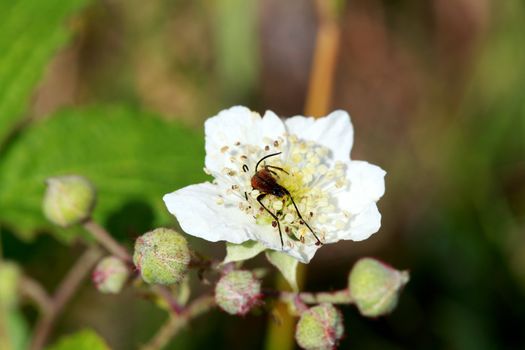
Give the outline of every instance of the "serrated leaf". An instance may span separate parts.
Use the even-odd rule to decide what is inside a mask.
[[[110,350],[109,346],[106,343],[101,337],[97,335],[94,331],[85,329],[74,334],[62,337],[58,342],[51,346],[46,349],[48,350]]]
[[[226,243],[226,248],[227,252],[223,264],[227,263],[232,262],[242,261],[250,259],[254,257],[266,249],[266,247],[260,243],[255,241],[248,241],[241,244]]]
[[[65,24],[66,19],[85,5],[89,0],[44,0],[11,0],[0,2],[0,140],[0,144],[22,116],[35,85],[40,79],[47,64],[52,56],[60,46],[64,44],[70,35],[70,31]]]
[[[141,217],[149,221],[144,229],[149,229],[155,225],[171,225],[174,221],[165,208],[162,198],[164,194],[193,183],[206,180],[202,170],[204,155],[203,136],[177,124],[163,121],[147,113],[126,108],[100,106],[76,110],[64,111],[44,121],[34,124],[12,143],[8,151],[0,160],[0,222],[8,225],[23,238],[31,238],[38,229],[55,229],[45,220],[41,208],[44,190],[44,180],[48,177],[67,174],[80,174],[91,180],[97,189],[98,202],[94,212],[95,220],[115,226],[115,219],[125,224],[138,222]]]
[[[268,261],[278,269],[294,291],[298,291],[297,278],[297,274],[298,260],[286,254],[276,251],[270,250],[266,250],[266,256]]]

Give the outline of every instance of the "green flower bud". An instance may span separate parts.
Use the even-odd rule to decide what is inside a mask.
[[[234,315],[245,315],[256,305],[260,302],[261,296],[261,284],[259,280],[255,278],[253,274],[249,271],[232,271],[222,276],[217,284],[215,290],[215,300],[218,306],[227,313]]]
[[[399,271],[373,258],[362,258],[353,267],[349,277],[349,291],[361,314],[368,317],[376,317],[390,313],[396,307],[401,289],[409,280],[409,275],[407,271]]]
[[[139,271],[144,281],[151,284],[158,284],[167,285],[177,283],[183,278],[187,271],[190,260],[190,252],[185,238],[180,234],[174,230],[163,228],[158,228],[141,236],[136,240],[133,261],[136,267]]]
[[[310,350],[328,350],[336,348],[340,339],[343,337],[344,331],[343,319],[341,314],[332,304],[324,303],[306,310],[302,313],[296,327],[295,337],[297,342],[303,349]]]
[[[9,308],[16,304],[17,300],[19,279],[20,279],[20,270],[16,264],[11,262],[4,262],[0,262],[0,310],[4,307]]]
[[[125,263],[120,259],[112,255],[101,260],[96,266],[92,274],[92,279],[97,289],[102,293],[115,294],[119,293],[129,276],[129,270]]]
[[[94,188],[90,182],[83,177],[74,175],[49,178],[46,182],[47,187],[43,203],[43,208],[45,216],[52,222],[57,225],[64,227],[79,223],[90,217],[94,206],[96,197]]]

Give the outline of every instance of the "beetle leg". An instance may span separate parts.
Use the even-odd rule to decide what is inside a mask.
[[[262,202],[262,199],[268,194],[264,193],[262,193],[257,196],[257,200],[262,207],[263,208],[274,218],[277,223],[278,228],[280,237],[281,244],[283,249],[284,249],[284,245],[282,233],[280,224],[279,220],[276,215],[269,210]]]
[[[284,192],[289,196],[296,211],[300,219],[307,227],[313,235],[317,241],[316,244],[318,246],[323,244],[313,230],[306,221],[302,217],[299,210],[298,209],[293,198],[288,190],[283,187]]]

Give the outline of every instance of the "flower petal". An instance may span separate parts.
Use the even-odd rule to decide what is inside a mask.
[[[366,239],[378,231],[381,225],[381,215],[375,203],[370,205],[370,206],[360,213],[354,216],[351,220],[349,229],[347,233],[339,237],[341,239],[347,239],[355,241],[361,241]]]
[[[335,160],[341,160],[345,161],[349,160],[351,150],[353,143],[353,127],[349,116],[347,112],[341,110],[337,110],[323,118],[316,119],[311,117],[294,116],[284,121],[288,132],[296,135],[300,138],[316,142],[330,149]]]
[[[378,231],[381,225],[381,216],[375,203],[373,203],[359,213],[352,216],[347,226],[341,230],[332,230],[326,234],[324,243],[330,244],[335,243],[341,240],[347,240],[360,241],[366,239]]]
[[[271,111],[267,111],[263,117],[245,107],[237,106],[222,111],[217,115],[209,119],[205,122],[206,152],[205,166],[211,171],[220,172],[228,163],[229,154],[220,151],[225,146],[231,146],[238,142],[242,144],[249,144],[264,147],[265,139],[275,140],[281,137],[285,134],[285,128],[281,119]]]
[[[202,184],[192,185],[171,193],[164,196],[163,199],[170,213],[176,217],[182,229],[188,234],[214,242],[222,240],[239,244],[250,239],[249,228],[252,224],[248,215],[242,215],[237,207],[233,206],[217,205],[216,201],[220,192],[218,187],[210,183],[200,183]]]
[[[317,246],[307,246],[303,244],[295,244],[291,249],[286,243],[287,238],[285,236],[285,246],[283,250],[278,233],[269,225],[257,225],[251,217],[242,213],[235,205],[215,204],[221,191],[219,187],[209,182],[189,186],[165,195],[163,199],[170,213],[176,217],[181,227],[186,233],[212,242],[223,241],[238,244],[251,240],[260,242],[270,249],[280,251],[293,257],[307,264],[317,251]]]
[[[349,212],[352,214],[356,214],[367,208],[371,204],[376,202],[383,196],[385,189],[384,177],[386,172],[378,166],[362,161],[351,161],[347,163],[347,178],[350,184],[348,190],[340,192],[337,196],[340,208]]]

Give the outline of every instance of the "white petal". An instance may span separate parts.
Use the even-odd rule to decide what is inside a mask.
[[[237,244],[250,240],[259,241],[267,247],[274,250],[283,251],[278,232],[269,225],[257,225],[252,217],[239,210],[236,205],[228,205],[227,201],[220,205],[215,202],[222,191],[218,186],[210,183],[203,183],[186,187],[164,196],[164,201],[170,213],[176,217],[182,229],[188,234],[214,242],[219,241],[225,241]],[[285,245],[285,252],[303,261],[311,254],[297,251],[297,247],[291,249]]]
[[[375,203],[372,203],[360,213],[353,215],[347,227],[342,230],[329,232],[325,237],[325,243],[335,243],[341,240],[349,240],[358,241],[365,240],[378,231],[381,225],[381,216]]]
[[[232,147],[235,143],[248,144],[263,147],[265,137],[274,141],[285,134],[285,128],[282,120],[271,111],[267,111],[263,117],[245,107],[240,106],[236,106],[229,109],[221,111],[218,115],[208,119],[205,123],[206,153],[205,165],[209,170],[219,172],[228,164],[229,154],[220,151],[225,146]]]
[[[362,161],[351,161],[347,163],[347,179],[350,184],[348,190],[338,193],[337,196],[340,208],[353,214],[357,214],[372,204],[376,202],[383,196],[385,189],[384,177],[386,172],[378,166]]]
[[[203,183],[186,187],[164,196],[164,201],[170,213],[176,217],[182,229],[188,234],[214,242],[219,241],[225,241],[237,244],[250,240],[259,241],[270,249],[283,252],[307,264],[315,253],[317,247],[296,243],[292,249],[286,245],[286,236],[284,251],[281,245],[279,235],[270,225],[257,225],[252,218],[241,211],[235,206],[219,205],[215,203],[220,191],[216,185],[209,183]]]
[[[293,250],[285,250],[284,252],[289,255],[295,258],[301,262],[306,264],[310,262],[311,258],[312,259],[316,252],[320,247],[321,246],[317,246],[314,244],[310,244],[308,245],[299,243],[295,246]]]
[[[334,159],[345,161],[349,160],[351,150],[353,143],[353,127],[349,116],[347,112],[341,110],[337,110],[325,117],[316,119],[311,117],[294,116],[284,121],[288,132],[297,136],[302,139],[313,141],[329,148],[332,152]]]
[[[218,205],[216,202],[219,193],[217,186],[210,183],[203,183],[189,186],[164,196],[163,199],[170,213],[176,217],[182,229],[188,234],[214,242],[222,240],[238,244],[250,239],[249,230],[252,224],[248,215],[243,215],[237,207],[232,206]]]
[[[350,223],[350,227],[348,231],[344,234],[339,237],[341,239],[347,239],[357,241],[365,240],[378,231],[381,225],[381,215],[378,210],[377,205],[374,203],[360,213],[356,215],[351,219]]]

